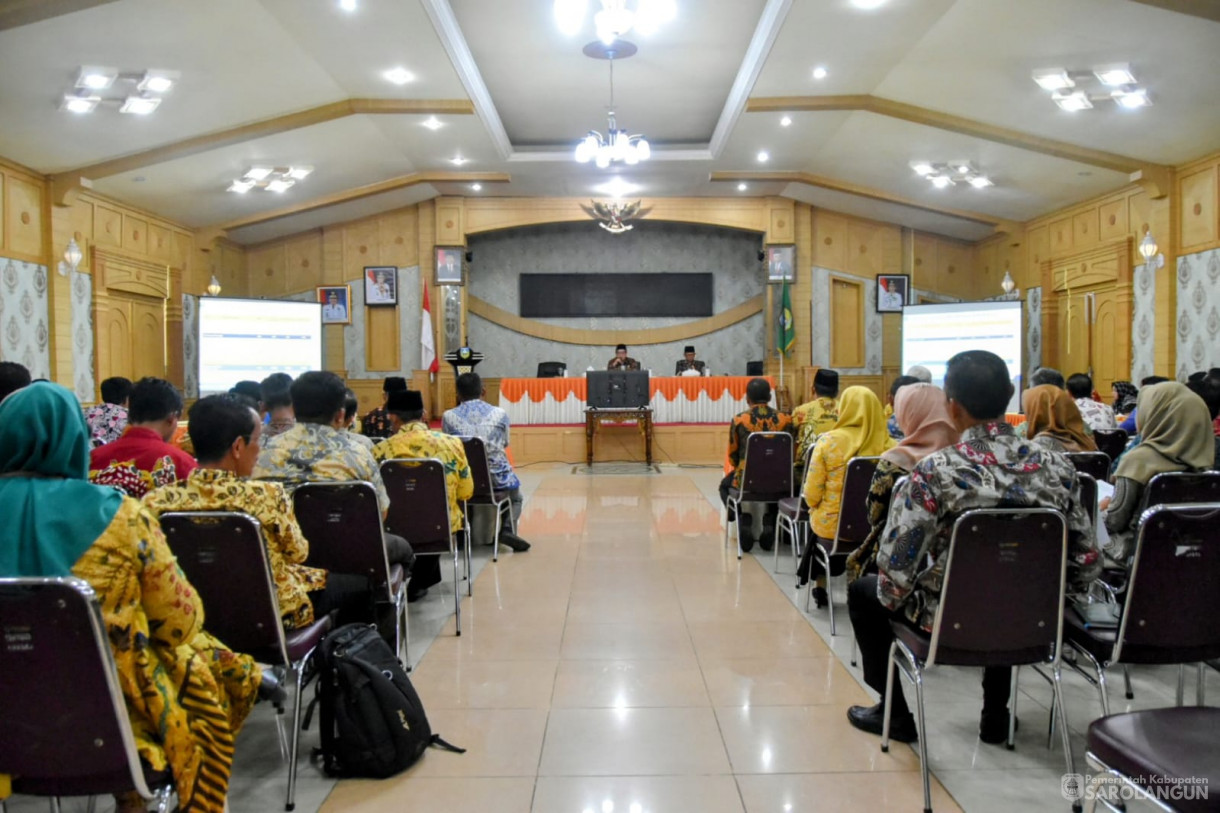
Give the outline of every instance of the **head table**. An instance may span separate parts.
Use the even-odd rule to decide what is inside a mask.
[[[650,378],[650,404],[653,423],[728,423],[734,416],[748,408],[745,398],[746,387],[752,376],[712,376],[708,377],[664,377]],[[507,411],[512,425],[567,424],[584,424],[587,389],[585,377],[566,378],[504,378],[500,384],[499,406]]]

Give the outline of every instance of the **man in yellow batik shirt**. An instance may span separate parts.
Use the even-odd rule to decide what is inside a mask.
[[[377,444],[373,450],[373,455],[378,462],[398,458],[436,458],[444,465],[451,530],[456,533],[462,530],[463,516],[459,503],[473,496],[474,484],[461,440],[428,428],[421,392],[412,390],[400,390],[389,393],[386,404],[394,434]],[[416,562],[408,588],[408,601],[415,601],[424,596],[429,587],[441,581],[439,556],[419,557]]]
[[[795,465],[799,468],[803,467],[805,456],[821,434],[833,428],[838,419],[838,411],[837,398],[839,390],[839,376],[836,371],[823,368],[814,373],[814,399],[795,408],[792,414],[793,423],[796,431],[797,443]]]

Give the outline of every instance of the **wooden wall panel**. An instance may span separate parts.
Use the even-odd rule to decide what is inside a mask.
[[[172,232],[169,228],[153,223],[148,224],[148,235],[147,252],[151,257],[168,265],[172,264],[173,246]]]
[[[831,322],[830,353],[831,367],[836,369],[864,367],[865,361],[864,310],[867,305],[864,285],[859,281],[832,276],[830,280],[830,306]]]
[[[901,266],[901,243],[900,230],[896,227],[854,219],[848,221],[847,272],[867,278],[886,273],[899,273]]]
[[[8,255],[19,259],[41,263],[45,262],[43,243],[43,184],[14,174],[8,174],[4,188],[5,204],[4,246]]]
[[[398,372],[401,368],[398,307],[379,306],[366,308],[365,322],[366,326],[365,346],[366,350],[366,369],[370,371]]]
[[[6,247],[6,219],[5,215],[6,209],[6,191],[6,177],[3,172],[0,172],[0,247]]]
[[[1071,253],[1074,248],[1074,229],[1072,216],[1067,216],[1051,222],[1049,227],[1052,253],[1056,256],[1061,256]]]
[[[1073,248],[1078,251],[1093,247],[1099,243],[1099,207],[1091,207],[1073,216]]]
[[[1042,285],[1042,264],[1051,260],[1049,226],[1044,225],[1027,230],[1025,243],[1027,247],[1026,256],[1027,260],[1025,272],[1019,280],[1019,284],[1023,289]]]
[[[766,202],[768,218],[765,242],[772,244],[782,244],[795,243],[796,239],[795,224],[795,211],[794,200],[782,198],[768,198]]]
[[[244,297],[249,295],[249,280],[246,268],[245,250],[241,246],[221,241],[219,250],[219,261],[215,273],[222,287],[222,296]]]
[[[148,254],[148,220],[131,214],[124,213],[122,217],[122,229],[121,244],[124,249],[130,252],[140,254]]]
[[[285,248],[284,243],[277,243],[268,246],[248,249],[246,255],[248,278],[248,294],[252,297],[276,298],[287,294]]]
[[[938,266],[936,276],[936,286],[933,290],[939,293],[966,299],[974,299],[974,285],[970,268],[972,261],[971,248],[965,245],[946,240],[940,242],[937,251]]]
[[[847,231],[847,219],[842,216],[822,210],[814,209],[814,239],[813,262],[817,266],[833,270],[846,271],[848,246]]]
[[[1181,199],[1180,222],[1180,247],[1184,253],[1192,249],[1201,250],[1218,240],[1217,195],[1217,167],[1210,166],[1201,170],[1182,176],[1179,183]]]
[[[1104,203],[1099,206],[1099,238],[1101,242],[1107,242],[1116,239],[1121,239],[1129,234],[1128,207],[1126,200],[1120,199]]]
[[[463,198],[440,198],[435,201],[436,223],[436,230],[435,245],[465,246],[464,209]]]
[[[915,232],[913,236],[913,256],[911,262],[912,286],[923,290],[934,290],[938,282],[937,278],[938,262],[937,253],[940,241],[931,235]]]
[[[379,236],[381,251],[381,263],[403,268],[419,265],[416,208],[411,208],[389,213],[378,218]]]
[[[100,246],[120,247],[122,243],[122,213],[117,209],[97,203],[94,207],[94,217],[95,229],[93,239],[96,244]]]
[[[315,231],[284,241],[283,245],[285,254],[284,260],[285,282],[284,292],[290,294],[311,289],[323,284],[322,241],[322,231]]]
[[[376,220],[365,220],[343,226],[344,279],[360,277],[363,267],[381,265],[380,253],[379,227]]]

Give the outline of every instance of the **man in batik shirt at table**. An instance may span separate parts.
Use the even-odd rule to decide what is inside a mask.
[[[640,362],[628,356],[627,352],[627,348],[625,344],[620,344],[616,346],[615,356],[607,363],[607,370],[630,371],[640,369]]]
[[[697,374],[702,376],[707,374],[706,363],[695,358],[696,355],[694,346],[685,346],[684,351],[684,358],[676,362],[675,371],[675,376],[691,374]]]
[[[372,410],[363,418],[361,428],[364,435],[375,440],[384,439],[393,434],[390,418],[385,406],[390,393],[397,390],[407,390],[407,383],[404,377],[396,376],[391,376],[384,379],[382,405]]]
[[[747,439],[752,432],[794,432],[791,416],[771,408],[771,388],[767,379],[755,378],[748,383],[746,390],[746,400],[750,408],[734,417],[730,427],[728,454],[729,464],[734,468],[722,481],[719,488],[722,504],[727,504],[728,494],[739,486],[741,474],[744,468]],[[772,549],[778,509],[778,504],[769,504],[764,518],[761,545],[766,552]],[[738,519],[742,551],[752,550],[755,540],[752,530],[753,516],[743,511]],[[726,521],[735,521],[731,514]]]
[[[802,470],[806,454],[820,435],[834,427],[838,419],[839,374],[834,370],[822,368],[816,371],[813,384],[814,399],[795,408],[792,414],[792,420],[797,440],[797,446],[794,452],[794,465]]]

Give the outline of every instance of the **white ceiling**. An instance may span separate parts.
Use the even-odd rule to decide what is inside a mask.
[[[485,183],[477,194],[464,181],[424,184],[235,230],[233,239],[255,242],[400,206],[440,194],[586,197],[615,172],[638,185],[641,196],[777,195],[970,240],[988,235],[989,226],[804,183],[751,181],[744,193],[732,182],[710,182],[709,174],[788,170],[875,189],[926,206],[971,211],[999,219],[1022,220],[1124,185],[1124,173],[860,110],[791,113],[791,127],[780,127],[780,113],[743,112],[747,98],[866,94],[1152,163],[1177,164],[1220,148],[1220,23],[1129,0],[894,0],[871,12],[846,0],[678,0],[679,18],[649,37],[629,36],[640,52],[614,68],[619,125],[649,136],[655,157],[639,167],[605,171],[571,162],[574,143],[588,128],[604,129],[609,87],[607,63],[582,56],[581,47],[594,38],[591,21],[579,36],[565,38],[552,22],[549,0],[362,0],[350,15],[331,0],[127,0],[104,3],[62,0],[46,7],[62,14],[0,31],[0,155],[41,172],[62,172],[349,98],[471,101],[476,115],[438,115],[445,126],[434,132],[420,126],[426,115],[356,115],[223,146],[94,180],[96,190],[192,226],[215,225],[419,171],[507,172],[511,183]],[[80,64],[128,69],[163,68],[182,71],[181,82],[149,118],[121,116],[113,108],[78,117],[57,109]],[[1081,68],[1128,61],[1155,101],[1146,111],[1120,111],[1108,104],[1076,115],[1060,112],[1028,77],[1035,67]],[[227,193],[224,186],[254,163],[314,165],[314,175],[282,195]],[[996,180],[995,188],[935,190],[908,169],[913,160],[970,160]],[[383,80],[381,72],[398,65],[412,71],[416,80],[400,88]],[[817,64],[830,72],[822,81],[811,78]],[[458,168],[448,161],[458,153],[470,161]],[[765,165],[755,159],[760,148],[771,154]]]

